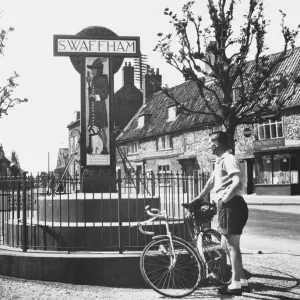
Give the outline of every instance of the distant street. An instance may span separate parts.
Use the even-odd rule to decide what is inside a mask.
[[[270,253],[273,252],[300,253],[300,246],[299,235],[300,231],[299,227],[300,221],[300,206],[255,206],[249,205],[249,218],[242,237],[241,242],[242,251],[245,249],[256,252],[260,250]],[[216,226],[215,219],[212,227]]]

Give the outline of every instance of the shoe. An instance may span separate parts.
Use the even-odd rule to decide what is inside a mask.
[[[219,288],[218,289],[218,294],[223,295],[229,295],[238,296],[242,295],[242,289],[228,289],[228,286],[223,286]]]
[[[103,149],[101,153],[102,154],[109,154],[107,148],[105,147],[103,147]]]
[[[249,285],[247,286],[243,286],[241,287],[242,291],[243,292],[247,293],[251,293],[251,290]]]

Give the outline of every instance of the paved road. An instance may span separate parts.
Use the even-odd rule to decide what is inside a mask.
[[[285,207],[281,206],[249,206],[249,218],[243,234],[241,241],[242,250],[256,252],[260,250],[269,253],[276,252],[300,254],[300,242],[299,237],[300,231],[299,227],[300,221],[300,207],[296,206],[289,206]],[[216,227],[215,221],[212,227]]]

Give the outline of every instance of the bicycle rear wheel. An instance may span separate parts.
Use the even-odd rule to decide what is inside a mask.
[[[213,229],[206,229],[203,234],[202,239],[202,244],[205,258],[207,263],[208,269],[208,273],[217,281],[222,284],[230,284],[232,275],[231,270],[231,265],[230,260],[221,244],[221,236],[218,232]]]
[[[194,249],[187,243],[179,238],[173,237],[173,241],[176,259],[176,263],[172,265],[172,260],[170,240],[166,236],[159,239],[151,241],[145,248],[141,256],[140,263],[141,274],[149,286],[157,292],[165,296],[177,298],[186,296],[192,293],[198,286],[203,277],[203,266]]]

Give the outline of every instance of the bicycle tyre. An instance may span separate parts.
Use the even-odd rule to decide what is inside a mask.
[[[169,297],[178,298],[186,296],[195,291],[204,277],[204,268],[202,263],[193,247],[183,240],[176,237],[172,237],[177,260],[174,267],[170,266],[170,239],[166,236],[152,241],[145,247],[140,259],[140,268],[143,278],[150,287],[162,295]]]
[[[209,228],[204,230],[202,237],[202,242],[204,253],[208,268],[208,272],[213,274],[213,278],[218,282],[226,285],[231,282],[232,274],[231,270],[232,270],[230,261],[226,254],[226,253],[221,244],[221,234],[215,230]]]

